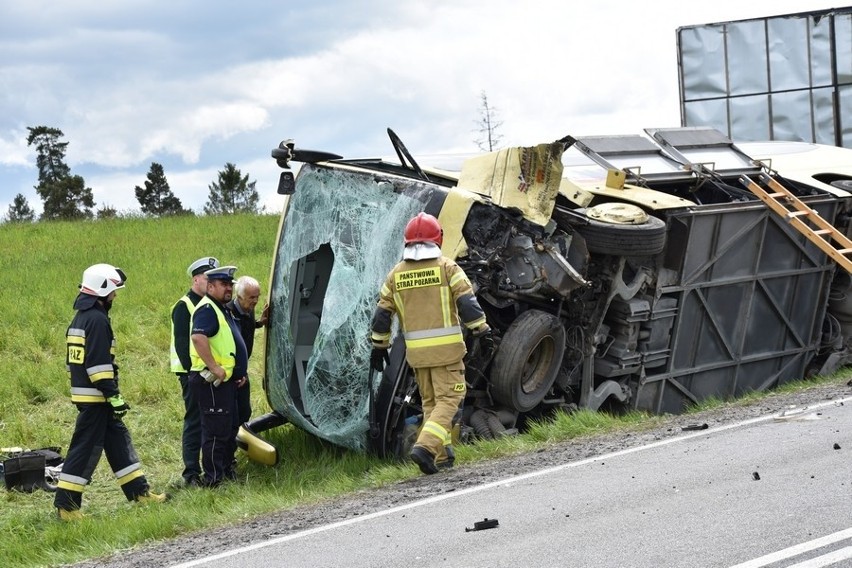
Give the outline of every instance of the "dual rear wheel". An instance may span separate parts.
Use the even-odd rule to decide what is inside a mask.
[[[558,317],[540,310],[528,310],[520,315],[509,327],[503,337],[493,362],[490,384],[492,397],[498,402],[519,412],[528,412],[537,406],[544,398],[556,379],[565,350],[565,330]]]

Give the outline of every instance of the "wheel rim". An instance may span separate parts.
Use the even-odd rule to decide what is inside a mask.
[[[539,341],[531,352],[524,366],[523,374],[520,387],[525,394],[529,394],[536,391],[549,377],[549,367],[554,355],[554,339],[550,336],[546,336]]]

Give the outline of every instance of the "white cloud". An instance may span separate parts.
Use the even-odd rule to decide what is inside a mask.
[[[832,7],[822,0],[776,0],[640,3],[617,0],[580,4],[556,0],[496,0],[416,1],[366,0],[363,5],[319,0],[309,6],[272,8],[258,0],[222,6],[191,0],[181,3],[141,0],[110,4],[89,0],[64,3],[6,2],[0,28],[0,144],[0,201],[10,201],[16,188],[35,185],[34,154],[25,146],[26,126],[49,125],[64,130],[72,172],[82,167],[98,201],[120,209],[137,207],[131,188],[143,181],[151,160],[163,163],[172,188],[185,205],[200,209],[207,197],[207,186],[226,162],[232,162],[257,181],[265,201],[284,200],[274,193],[279,171],[268,153],[283,137],[294,137],[300,146],[337,152],[349,157],[392,154],[384,128],[392,127],[415,155],[474,151],[481,90],[499,111],[504,144],[531,144],[570,135],[638,133],[643,127],[671,127],[679,124],[676,40],[677,27]]]
[[[27,132],[24,130],[14,130],[7,136],[0,136],[0,164],[11,166],[18,166],[26,168],[33,167],[32,153],[26,144]]]

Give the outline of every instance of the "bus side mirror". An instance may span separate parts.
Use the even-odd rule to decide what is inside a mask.
[[[285,171],[280,174],[277,193],[281,195],[292,195],[295,191],[295,177],[292,171]]]

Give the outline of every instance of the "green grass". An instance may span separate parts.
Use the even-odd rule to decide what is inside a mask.
[[[129,275],[126,288],[119,291],[111,315],[116,335],[123,394],[133,408],[125,419],[152,488],[160,492],[181,479],[180,440],[183,408],[178,381],[168,370],[169,318],[171,304],[189,287],[186,267],[199,256],[212,255],[259,280],[266,294],[278,216],[234,216],[230,217],[179,217],[162,220],[122,219],[72,223],[0,224],[1,263],[9,288],[4,308],[4,333],[0,334],[0,359],[7,365],[0,387],[0,447],[19,446],[29,448],[58,446],[67,451],[76,413],[68,398],[68,381],[64,365],[64,332],[73,315],[72,305],[83,269],[102,261],[120,266]],[[210,491],[174,491],[172,501],[159,507],[126,503],[103,458],[84,496],[84,522],[61,524],[54,516],[51,494],[40,491],[30,494],[0,491],[0,556],[7,566],[53,566],[95,558],[150,542],[241,521],[270,512],[324,500],[364,488],[379,487],[420,475],[414,465],[387,462],[333,446],[288,425],[268,432],[264,437],[279,449],[280,465],[268,467],[249,462],[238,453],[241,482]],[[538,450],[567,439],[652,426],[661,419],[633,412],[621,417],[583,411],[534,424],[525,435],[457,447],[458,462],[464,463]],[[258,379],[252,391],[254,415],[269,411]],[[252,377],[261,377],[263,340],[259,335],[250,368]],[[846,381],[838,376],[821,380]],[[802,388],[812,382],[785,388]]]

